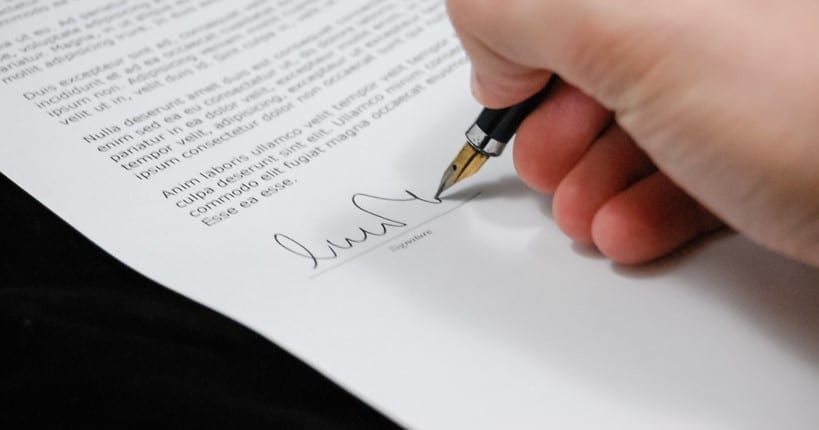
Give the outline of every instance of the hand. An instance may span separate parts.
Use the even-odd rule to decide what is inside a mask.
[[[498,108],[517,103],[543,87],[554,70],[563,80],[552,96],[522,124],[516,140],[513,157],[521,178],[534,189],[553,194],[556,223],[575,241],[594,244],[607,256],[620,263],[641,263],[665,255],[687,242],[726,224],[771,249],[819,266],[819,56],[814,41],[819,40],[819,6],[808,0],[761,1],[733,0],[447,0],[450,16],[473,63],[473,92],[483,105]]]

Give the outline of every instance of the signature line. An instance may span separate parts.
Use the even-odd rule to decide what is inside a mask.
[[[308,279],[314,279],[326,273],[338,268],[362,257],[394,241],[395,240],[407,235],[436,220],[455,211],[478,197],[482,193],[478,192],[457,205],[433,217],[422,222],[411,229],[370,248],[344,261],[313,274]]]

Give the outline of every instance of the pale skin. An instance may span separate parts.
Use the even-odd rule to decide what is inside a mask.
[[[473,63],[472,92],[483,105],[498,108],[517,103],[542,88],[554,72],[563,79],[558,88],[520,127],[514,148],[514,161],[520,177],[535,190],[554,195],[553,212],[559,227],[575,241],[591,244],[617,263],[636,264],[659,259],[700,236],[727,226],[772,250],[819,267],[819,49],[819,0],[447,0],[448,12]]]

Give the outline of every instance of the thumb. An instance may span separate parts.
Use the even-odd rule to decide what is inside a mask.
[[[665,2],[586,0],[447,0],[448,13],[473,64],[472,88],[477,100],[489,107],[506,107],[523,100],[543,87],[554,70],[564,80],[587,93],[610,109],[616,108],[621,95],[650,63],[653,56],[651,38],[646,36],[642,23],[655,18],[648,9],[660,9],[656,4]]]

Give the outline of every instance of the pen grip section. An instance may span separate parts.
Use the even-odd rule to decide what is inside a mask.
[[[552,78],[546,86],[538,92],[522,102],[508,108],[500,109],[484,109],[475,124],[482,129],[490,138],[503,143],[507,143],[512,138],[523,121],[533,110],[539,106],[552,90],[556,78]]]
[[[486,108],[483,109],[475,123],[481,130],[488,134],[490,134],[503,120],[506,115],[512,108],[494,109]]]

